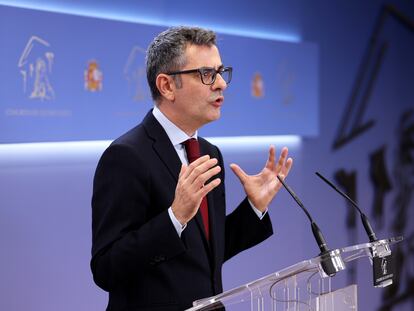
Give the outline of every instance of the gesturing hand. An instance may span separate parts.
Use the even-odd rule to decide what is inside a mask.
[[[287,158],[288,152],[287,146],[283,148],[277,162],[275,160],[275,147],[272,145],[269,150],[269,156],[265,166],[259,174],[255,175],[248,175],[236,164],[231,164],[230,167],[240,180],[249,199],[258,210],[264,212],[281,187],[282,185],[276,175],[280,175],[282,179],[286,178],[292,166],[293,162],[292,158]]]
[[[216,178],[207,184],[206,183],[209,179],[220,172],[221,167],[217,165],[218,161],[214,158],[210,159],[210,156],[206,155],[199,158],[187,166],[183,164],[180,172],[178,181],[175,192],[175,197],[171,207],[174,214],[177,219],[181,224],[185,224],[195,216],[201,203],[203,197],[207,195],[212,190],[218,186],[221,182],[220,178]]]

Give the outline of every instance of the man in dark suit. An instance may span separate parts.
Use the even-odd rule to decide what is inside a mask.
[[[259,174],[253,176],[247,175],[237,164],[232,164],[231,168],[241,181],[247,196],[231,214],[226,217],[223,158],[218,148],[197,135],[197,130],[205,124],[218,119],[224,98],[223,93],[231,79],[232,68],[223,66],[216,44],[214,32],[198,28],[179,27],[171,28],[157,36],[147,50],[147,76],[155,105],[140,124],[113,142],[101,157],[95,174],[92,204],[92,219],[93,239],[91,267],[96,284],[109,293],[108,310],[181,310],[191,307],[194,300],[218,294],[222,291],[221,270],[223,262],[240,252],[261,242],[273,233],[267,207],[280,188],[276,175],[287,176],[292,165],[292,159],[287,159],[287,148],[283,148],[277,163],[275,159],[275,148],[270,146],[268,162]]]

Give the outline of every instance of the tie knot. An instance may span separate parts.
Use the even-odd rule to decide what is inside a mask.
[[[200,151],[199,144],[198,140],[194,138],[190,138],[183,143],[185,147],[189,163],[191,163],[200,157]]]

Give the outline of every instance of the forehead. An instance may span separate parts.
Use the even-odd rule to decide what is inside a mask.
[[[208,67],[212,67],[216,68],[222,65],[220,54],[218,48],[214,45],[210,46],[188,45],[185,52],[186,58],[186,62],[185,69],[191,68]]]

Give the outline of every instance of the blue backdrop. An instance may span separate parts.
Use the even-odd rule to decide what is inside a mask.
[[[3,46],[0,56],[0,79],[8,82],[0,86],[0,143],[22,142],[113,139],[142,119],[152,105],[146,80],[145,61],[145,50],[156,34],[162,31],[165,27],[100,19],[0,6],[0,40],[8,43]],[[212,136],[264,135],[292,134],[296,135],[315,136],[318,132],[318,52],[315,43],[295,43],[219,34],[218,41],[223,63],[234,68],[232,81],[226,95],[222,121],[202,129],[203,135]],[[8,29],[14,29],[11,37]],[[17,20],[25,22],[15,24]]]

